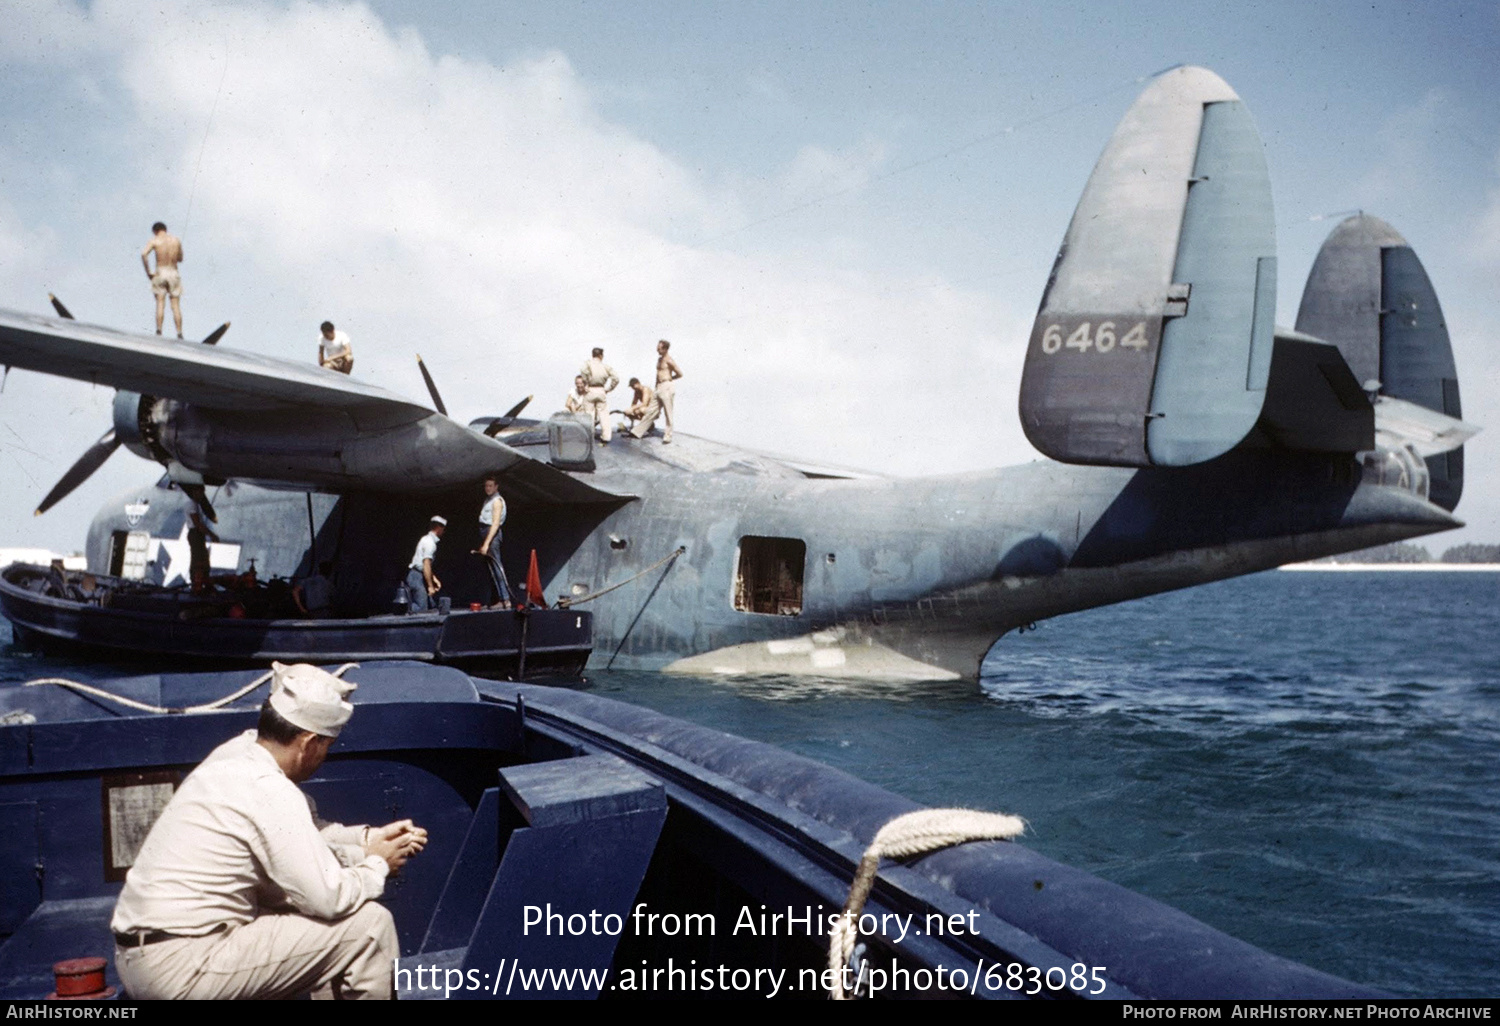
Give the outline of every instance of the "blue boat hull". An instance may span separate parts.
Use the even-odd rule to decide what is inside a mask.
[[[514,996],[720,996],[737,983],[765,988],[779,972],[781,996],[817,997],[827,946],[827,917],[839,911],[862,851],[882,823],[915,807],[911,802],[813,761],[629,705],[570,690],[476,681],[450,668],[387,662],[359,670],[356,714],[318,776],[304,785],[326,819],[379,823],[410,815],[429,829],[432,843],[389,887],[386,898],[401,936],[406,997],[438,996],[429,985],[440,977],[456,997],[500,997],[504,975]],[[883,869],[866,909],[876,927],[864,940],[869,977],[892,981],[894,996],[1091,998],[1287,998],[1376,996],[1377,992],[1268,954],[1149,899],[1008,842],[971,843]],[[59,958],[111,954],[106,924],[123,870],[114,838],[129,832],[111,790],[186,772],[218,744],[253,723],[261,692],[204,715],[142,715],[56,687],[0,689],[0,711],[36,721],[0,727],[0,936],[0,997],[37,997],[51,989],[48,967]],[[233,693],[251,673],[117,677],[107,689],[152,705],[179,709]],[[552,986],[525,973],[550,967],[598,973]],[[683,973],[713,968],[712,979]]]

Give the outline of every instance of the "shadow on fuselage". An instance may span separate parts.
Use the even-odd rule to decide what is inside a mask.
[[[1112,566],[1169,553],[1329,531],[1339,528],[1361,479],[1358,466],[1350,456],[1258,451],[1233,451],[1208,463],[1184,468],[1151,468],[1138,470],[1080,540],[1068,565],[1083,568]]]

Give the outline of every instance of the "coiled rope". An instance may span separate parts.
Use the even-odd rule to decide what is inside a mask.
[[[845,1000],[852,996],[852,988],[845,988],[847,968],[858,937],[858,921],[873,886],[881,858],[899,858],[930,852],[961,843],[980,840],[1009,840],[1025,832],[1026,822],[1017,816],[956,808],[920,810],[895,817],[881,828],[861,858],[843,912],[830,932],[829,967],[832,984],[828,993],[832,1000]]]
[[[156,706],[113,693],[95,686],[59,677],[42,678],[24,682],[23,687],[50,685],[65,687],[76,692],[114,702],[128,708],[156,714],[198,714],[214,711],[232,703],[250,693],[272,678],[275,670],[268,670],[248,684],[225,696],[212,702],[183,708],[175,708]],[[331,673],[336,677],[340,677],[350,669],[358,668],[359,663],[346,663]]]
[[[680,546],[667,556],[630,577],[615,584],[579,598],[572,598],[562,597],[557,601],[558,608],[568,608],[595,599],[626,585],[667,563],[673,561],[686,552],[686,546]]]

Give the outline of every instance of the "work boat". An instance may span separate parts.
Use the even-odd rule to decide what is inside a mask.
[[[170,656],[177,663],[225,666],[264,665],[267,661],[330,662],[407,659],[435,662],[496,678],[576,677],[592,652],[592,613],[566,608],[493,609],[472,602],[468,607],[399,614],[311,618],[298,615],[286,581],[221,587],[196,595],[185,587],[161,587],[122,577],[57,570],[19,562],[0,570],[0,613],[10,620],[17,641],[22,647],[68,655],[94,655],[112,659]]]
[[[430,845],[389,882],[383,899],[395,917],[403,953],[395,978],[402,997],[671,997],[859,995],[1052,999],[1369,997],[1379,993],[1256,949],[1170,908],[1006,840],[960,843],[898,861],[876,862],[882,851],[922,851],[908,843],[939,819],[951,838],[1004,835],[991,824],[1011,817],[923,812],[910,801],[808,759],[585,692],[473,679],[455,668],[390,661],[349,669],[356,711],[318,774],[303,785],[326,820],[378,824],[410,816],[430,832]],[[236,671],[33,683],[0,692],[0,998],[41,998],[55,989],[54,964],[114,952],[109,921],[125,872],[176,784],[218,744],[253,726],[270,674]],[[110,964],[100,987],[120,985]]]

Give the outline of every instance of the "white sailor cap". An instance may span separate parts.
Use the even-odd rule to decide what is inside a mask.
[[[430,523],[446,526],[447,522],[445,518],[439,515],[435,515],[430,518]]]
[[[327,737],[336,737],[352,715],[353,707],[346,697],[358,686],[310,664],[288,665],[272,662],[273,676],[269,705],[286,721],[304,730]]]

